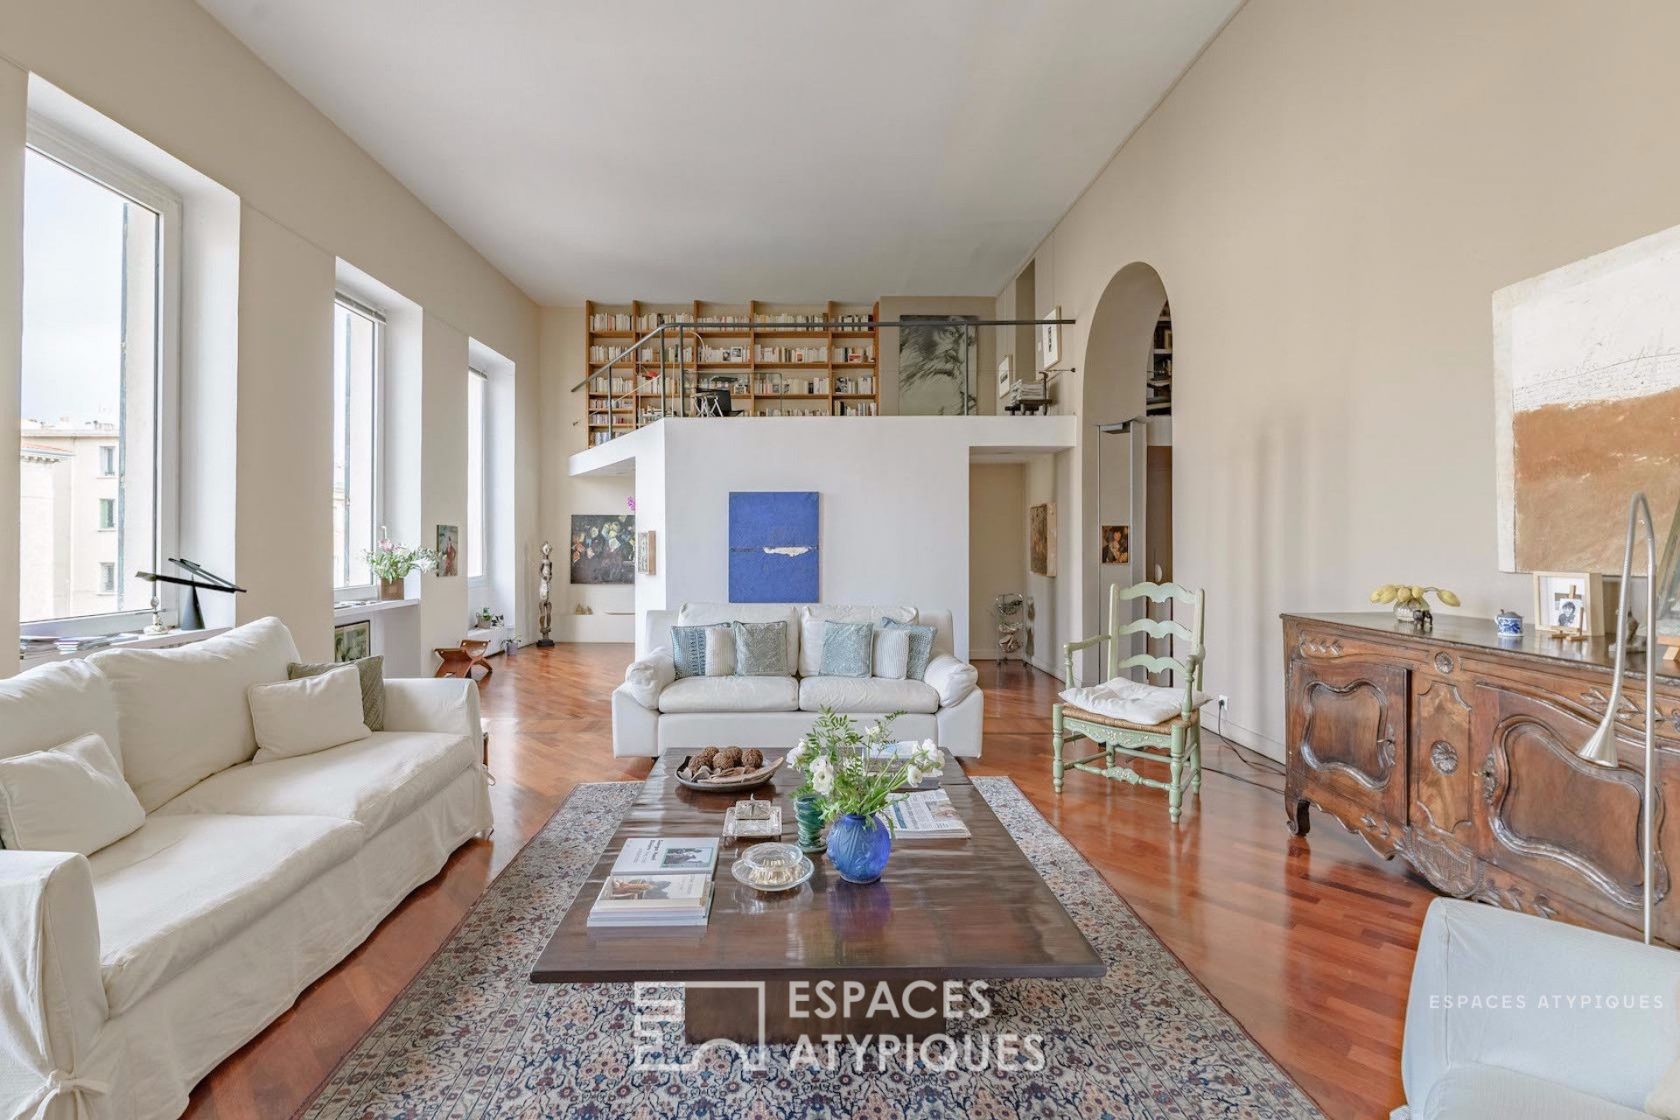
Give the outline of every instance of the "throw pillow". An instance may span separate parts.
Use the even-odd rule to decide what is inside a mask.
[[[910,635],[904,629],[888,628],[877,630],[874,635],[873,662],[873,675],[878,678],[903,680],[908,677]]]
[[[134,832],[144,823],[145,813],[133,790],[127,785],[115,757],[101,736],[89,733],[50,749],[0,759],[0,847],[16,850],[45,851],[72,851],[87,856]]]
[[[932,626],[904,624],[883,616],[878,625],[883,629],[903,629],[909,636],[909,649],[907,673],[907,679],[923,680],[932,655],[935,630]]]
[[[865,677],[871,676],[873,628],[868,622],[850,623],[829,621],[824,625],[823,646],[819,673],[824,676]]]
[[[357,668],[346,665],[320,675],[281,683],[252,685],[246,690],[258,748],[252,763],[260,764],[313,753],[367,738],[371,733],[362,720],[362,697]]]
[[[694,676],[704,676],[706,671],[706,631],[711,627],[699,625],[673,626],[671,630],[671,650],[678,679]]]
[[[709,676],[733,676],[736,671],[735,641],[732,626],[713,625],[705,628],[704,675]]]
[[[783,621],[756,623],[734,621],[732,625],[735,640],[736,674],[744,676],[791,676],[787,650],[787,623]]]
[[[287,669],[288,678],[293,680],[322,675],[348,664],[358,669],[362,699],[364,724],[372,732],[383,731],[385,711],[385,692],[382,655],[374,655],[344,663],[290,663]]]

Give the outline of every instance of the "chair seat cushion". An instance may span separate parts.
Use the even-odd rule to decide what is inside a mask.
[[[102,976],[112,1015],[120,1013],[284,902],[302,887],[356,853],[365,832],[352,822],[308,816],[153,815],[135,832],[89,857],[99,926]]]
[[[353,821],[363,826],[370,837],[399,820],[480,761],[482,746],[471,736],[440,732],[404,732],[384,731],[355,742],[306,755],[235,767],[207,779],[158,810],[160,814],[311,815]]]
[[[1071,705],[1063,704],[1063,721],[1075,720],[1092,724],[1120,729],[1167,734],[1176,726],[1186,726],[1197,721],[1195,714],[1188,720],[1179,715],[1156,724],[1143,724],[1121,719],[1101,713],[1088,711]]]
[[[908,713],[935,713],[940,707],[939,692],[921,680],[903,680],[867,677],[815,676],[801,680],[799,690],[799,709],[814,713],[826,707],[842,713],[865,713],[882,714],[900,711]]]
[[[1647,1113],[1584,1094],[1560,1084],[1502,1068],[1477,1064],[1462,1064],[1451,1067],[1430,1090],[1421,1110],[1414,1105],[1414,1120],[1650,1120]]]
[[[658,704],[661,713],[738,712],[777,712],[796,711],[799,707],[799,687],[794,678],[786,676],[736,676],[732,677],[687,677],[667,686],[659,693]]]
[[[1149,726],[1166,723],[1182,712],[1186,697],[1183,687],[1168,687],[1149,685],[1122,677],[1117,677],[1096,686],[1067,689],[1059,697],[1070,706],[1134,724]],[[1198,694],[1192,700],[1192,711],[1208,701],[1206,695]]]

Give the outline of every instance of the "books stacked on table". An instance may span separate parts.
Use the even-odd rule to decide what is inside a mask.
[[[718,854],[717,838],[635,838],[626,842],[589,912],[588,927],[669,927],[702,926],[707,923],[713,890],[712,877]]]
[[[890,800],[884,811],[889,818],[896,838],[908,839],[945,838],[965,838],[971,835],[953,806],[947,792],[943,789],[913,791]]]

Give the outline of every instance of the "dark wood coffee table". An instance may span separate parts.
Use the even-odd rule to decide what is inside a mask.
[[[710,919],[703,929],[588,929],[587,914],[626,839],[640,837],[721,836],[725,809],[745,795],[701,793],[684,788],[671,777],[682,754],[670,753],[655,768],[531,971],[535,983],[764,981],[767,1041],[786,1041],[821,1030],[886,1032],[919,1036],[944,1030],[944,1019],[907,1016],[899,999],[894,1013],[788,1017],[788,994],[820,981],[886,982],[900,995],[912,983],[1020,978],[1092,978],[1104,975],[1105,966],[992,810],[954,761],[948,761],[942,784],[972,835],[968,839],[898,840],[882,880],[865,886],[844,882],[822,855],[812,855],[816,873],[806,885],[784,894],[762,893],[738,883],[728,869],[745,845],[721,846]],[[760,1028],[758,994],[741,988],[687,988],[687,1032],[692,1039],[727,1038],[753,1042]],[[785,765],[756,797],[776,794],[783,804],[784,840],[794,840],[793,793],[801,776]],[[920,984],[917,1002],[925,1005],[928,984]]]

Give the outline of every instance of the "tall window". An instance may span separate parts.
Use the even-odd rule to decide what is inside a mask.
[[[384,322],[378,314],[342,296],[335,303],[333,400],[334,404],[334,431],[332,485],[334,588],[338,590],[369,587],[373,580],[362,554],[374,545],[378,522],[378,405],[382,373]]]
[[[164,542],[166,480],[174,485],[173,440],[164,421],[173,354],[166,352],[175,332],[165,327],[172,307],[179,203],[158,185],[47,126],[32,125],[25,158],[20,474],[20,617],[25,623],[122,614],[146,609],[153,586],[134,577],[137,570],[155,570],[173,542]]]
[[[484,373],[469,368],[467,382],[467,485],[468,501],[467,524],[467,574],[470,580],[481,580],[486,576],[488,539],[486,524],[486,399],[488,379]],[[473,603],[475,609],[483,604]]]

